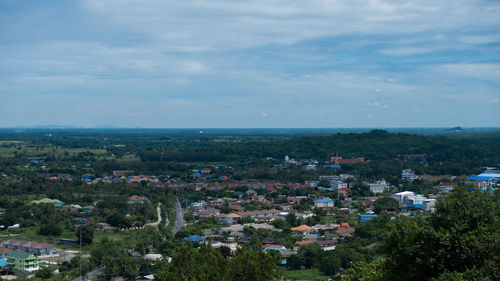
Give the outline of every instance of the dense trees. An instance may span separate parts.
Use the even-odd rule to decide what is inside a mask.
[[[414,218],[398,217],[394,222],[389,224],[390,231],[382,250],[387,258],[369,264],[363,263],[355,265],[355,269],[346,271],[342,280],[371,280],[375,281],[392,280],[500,280],[500,274],[500,202],[499,198],[487,192],[480,191],[468,192],[463,187],[456,190],[438,202],[436,212],[428,217],[419,215]]]
[[[194,248],[190,245],[185,245],[179,248],[173,257],[171,263],[159,263],[155,271],[155,278],[160,281],[165,280],[189,280],[246,281],[244,280],[261,281],[276,280],[278,276],[277,262],[271,255],[264,252],[258,248],[251,248],[244,246],[236,251],[231,258],[223,256],[220,251],[209,246],[202,244],[198,248]]]

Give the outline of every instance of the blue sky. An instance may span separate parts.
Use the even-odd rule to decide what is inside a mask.
[[[261,0],[257,1],[221,0],[178,1],[160,0],[133,0],[31,1],[1,0],[0,8],[0,127],[47,125],[102,126],[163,128],[342,127],[397,127],[500,126],[500,2],[473,0],[440,1],[326,0]]]

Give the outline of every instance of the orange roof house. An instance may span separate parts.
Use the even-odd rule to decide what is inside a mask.
[[[296,232],[305,233],[303,234],[308,233],[313,229],[313,228],[307,225],[302,225],[297,227],[291,228],[292,231]]]

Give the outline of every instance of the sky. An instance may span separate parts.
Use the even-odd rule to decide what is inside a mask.
[[[500,127],[500,2],[479,0],[428,1],[378,0],[196,0],[88,0],[34,1],[0,0],[0,127],[51,125],[89,127],[113,126],[131,128],[280,128],[419,127]]]

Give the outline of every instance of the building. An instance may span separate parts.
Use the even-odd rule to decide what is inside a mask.
[[[335,250],[336,246],[336,245],[338,242],[338,240],[336,239],[332,239],[328,240],[319,240],[315,242],[320,245],[321,248],[325,251]]]
[[[241,217],[241,216],[234,213],[230,213],[228,214],[222,214],[216,215],[217,219],[218,219],[219,223],[233,224],[237,223],[238,219],[242,218]]]
[[[374,215],[359,215],[359,222],[362,223],[367,221],[377,216],[378,215],[372,214]]]
[[[30,253],[14,251],[7,256],[7,260],[6,267],[13,271],[22,272],[33,272],[39,270],[39,262],[37,257]]]
[[[193,235],[189,237],[184,237],[183,239],[183,243],[185,244],[189,242],[194,243],[204,243],[205,241],[206,240],[202,237],[197,235]]]
[[[327,198],[323,198],[315,200],[314,203],[315,208],[326,209],[330,209],[334,208],[334,202],[332,199],[325,197]]]
[[[143,196],[133,195],[134,196],[130,196],[127,202],[129,204],[133,204],[138,203],[142,204],[146,203],[150,203],[150,201],[147,197]]]
[[[348,158],[344,159],[343,157],[335,156],[333,157],[331,157],[330,162],[336,164],[341,164],[352,165],[360,163],[365,163],[369,162],[364,158],[362,157],[354,158]]]
[[[6,259],[8,255],[14,251],[14,250],[6,248],[0,248],[0,259]]]
[[[409,191],[405,191],[403,192],[395,193],[393,196],[393,198],[401,204],[403,204],[405,203],[408,196],[413,196],[416,194],[413,192]]]
[[[403,169],[401,176],[402,180],[410,182],[413,182],[416,178],[415,172],[410,169],[405,169],[404,171]]]
[[[297,233],[299,233],[305,235],[309,234],[313,229],[313,228],[307,225],[303,225],[296,227],[290,229],[294,232]]]
[[[453,190],[455,183],[441,183],[433,187],[440,192],[444,193],[448,193]]]
[[[385,180],[381,180],[383,181],[378,181],[375,183],[369,183],[368,185],[370,189],[371,192],[376,193],[382,193],[386,188],[387,190],[388,186]]]
[[[268,251],[273,250],[278,251],[282,252],[280,251],[286,250],[286,247],[282,246],[283,245],[266,244],[262,246],[263,250],[264,251]]]
[[[14,239],[10,239],[5,241],[0,244],[0,247],[11,249],[15,251],[20,251],[32,254],[38,257],[52,257],[59,256],[59,252],[51,245],[46,243],[41,243]]]

